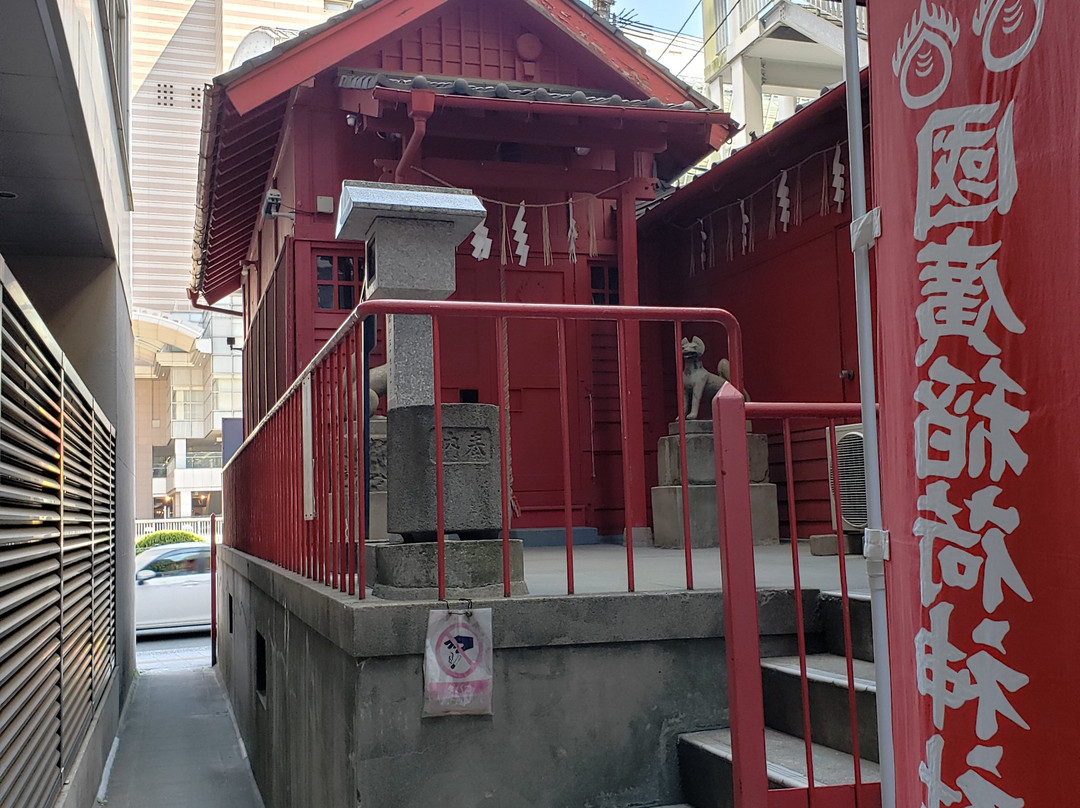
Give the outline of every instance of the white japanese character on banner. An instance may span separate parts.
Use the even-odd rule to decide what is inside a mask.
[[[990,463],[990,478],[995,481],[1000,480],[1007,465],[1017,475],[1022,473],[1028,462],[1028,456],[1017,443],[1015,436],[1028,422],[1030,413],[1008,403],[1005,399],[1005,394],[1026,395],[1026,391],[1005,373],[1001,366],[1000,360],[995,358],[988,361],[980,371],[980,381],[994,386],[992,392],[981,397],[974,405],[974,412],[986,420],[973,426],[971,435],[969,461],[969,474],[973,477],[981,476],[986,466],[986,452],[988,445],[992,452]]]
[[[957,223],[986,221],[994,212],[1009,213],[1018,185],[1012,127],[1013,103],[1009,104],[997,125],[989,125],[1001,104],[988,104],[934,110],[917,137],[918,173],[914,230],[917,239],[924,240],[931,228]]]
[[[929,367],[928,378],[918,385],[913,399],[923,406],[915,422],[916,471],[919,478],[924,479],[931,476],[957,479],[967,466],[968,420],[967,414],[973,397],[972,391],[959,392],[960,386],[973,384],[973,378],[951,365],[947,357],[941,356]],[[935,393],[935,384],[945,386],[940,394]]]
[[[936,734],[926,741],[926,760],[919,765],[919,776],[926,789],[926,797],[922,808],[939,808],[956,804],[963,798],[967,799],[969,808],[1022,808],[1024,801],[1010,796],[975,769],[1000,777],[998,768],[1003,752],[1003,747],[976,746],[967,754],[966,762],[970,768],[955,781],[961,792],[943,782],[941,761],[944,747],[944,738]]]
[[[943,726],[946,707],[954,709],[962,706],[973,697],[970,672],[965,668],[957,671],[949,664],[967,659],[965,653],[949,642],[949,621],[954,608],[952,604],[942,602],[930,609],[930,630],[921,627],[915,638],[918,692],[931,698],[934,725],[940,730]]]
[[[923,284],[921,292],[925,299],[916,309],[916,319],[922,341],[916,352],[916,364],[921,367],[934,353],[940,337],[963,336],[972,348],[983,355],[996,356],[1002,351],[988,336],[986,329],[992,313],[1007,331],[1016,334],[1023,334],[1026,327],[1013,311],[1006,297],[998,275],[998,263],[993,258],[1000,247],[1000,242],[985,246],[970,244],[973,232],[970,228],[956,227],[948,236],[945,243],[929,242],[918,252],[917,259],[923,267],[919,276]]]
[[[978,533],[961,529],[954,518],[963,510],[948,500],[949,483],[935,480],[918,499],[918,510],[933,513],[935,519],[917,518],[913,526],[913,535],[920,537],[920,584],[922,604],[927,607],[933,604],[944,585],[960,588],[969,591],[975,587],[983,561],[981,556],[967,551],[979,544],[980,537]],[[933,562],[936,557],[941,570],[941,581],[935,581],[933,574]],[[947,545],[935,553],[937,540],[946,541]]]
[[[1016,434],[1027,425],[1030,414],[1006,401],[1005,394],[1026,395],[1026,391],[1003,371],[999,359],[989,359],[980,372],[980,381],[994,386],[972,405],[974,392],[963,389],[976,383],[963,371],[953,366],[947,357],[939,356],[928,370],[928,379],[921,381],[913,398],[923,407],[915,421],[916,472],[920,478],[935,477],[957,479],[966,470],[969,477],[978,478],[989,467],[989,476],[995,482],[1000,480],[1007,468],[1019,476],[1026,467],[1029,457],[1016,440]],[[975,424],[968,430],[969,421]]]
[[[944,746],[944,738],[939,735],[934,735],[926,741],[926,760],[919,765],[919,778],[926,786],[926,799],[923,804],[922,808],[939,808],[953,805],[961,799],[961,793],[947,786],[942,779],[942,753]]]
[[[973,15],[972,26],[974,34],[982,36],[982,58],[987,69],[994,72],[1002,72],[1019,64],[1033,48],[1041,29],[1045,8],[1045,0],[980,0],[979,6]]]
[[[998,733],[998,716],[1002,715],[1026,730],[1030,727],[1007,699],[1006,692],[1013,693],[1026,686],[1030,680],[1026,675],[1011,668],[983,649],[969,657],[949,641],[949,624],[954,605],[943,601],[930,609],[930,629],[921,628],[915,638],[918,692],[931,698],[933,720],[936,728],[942,730],[946,708],[957,709],[972,700],[976,701],[976,736],[986,741]],[[951,666],[957,662],[966,662],[966,666],[957,670]],[[1003,631],[1000,640],[1008,629],[1007,623]]]
[[[1013,693],[1026,686],[1030,680],[1028,676],[1011,668],[986,651],[979,651],[970,657],[967,663],[968,669],[974,682],[972,686],[973,696],[977,701],[976,734],[981,740],[987,740],[994,737],[998,731],[998,714],[1002,715],[1024,729],[1030,728],[1006,697],[1005,692]]]
[[[996,486],[989,486],[975,492],[965,503],[969,509],[969,523],[972,530],[980,531],[988,525],[994,525],[982,535],[981,545],[986,557],[986,562],[983,573],[983,607],[990,614],[1004,601],[1003,584],[1028,603],[1033,598],[1005,546],[1005,536],[1015,531],[1021,522],[1016,508],[1001,508],[994,503],[1002,489]]]
[[[967,763],[971,768],[957,779],[956,784],[960,787],[970,804],[970,808],[1022,808],[1025,800],[1012,797],[974,770],[979,769],[1000,778],[998,767],[1003,753],[1003,746],[989,747],[980,745],[971,750],[967,757]]]
[[[913,524],[913,535],[920,537],[920,587],[923,606],[928,606],[934,602],[944,586],[971,591],[978,585],[982,573],[982,606],[988,614],[994,612],[1004,600],[1005,585],[1027,603],[1032,597],[1005,546],[1004,538],[1018,528],[1020,520],[1017,508],[1000,508],[994,502],[1002,490],[995,486],[989,486],[978,491],[967,501],[969,530],[959,526],[956,517],[964,510],[949,500],[950,483],[939,480],[927,485],[926,492],[918,498],[918,510],[931,515],[918,517]],[[940,580],[934,578],[934,559],[940,568]],[[970,551],[981,548],[983,556]],[[979,533],[988,525],[993,525],[984,533]]]

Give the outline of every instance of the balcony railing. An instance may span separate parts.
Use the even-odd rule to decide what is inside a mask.
[[[358,393],[362,348],[361,320],[375,314],[431,315],[433,328],[435,489],[438,595],[445,600],[445,551],[440,333],[461,323],[484,334],[485,320],[497,355],[497,367],[508,367],[507,322],[521,320],[550,323],[559,375],[559,433],[563,500],[562,515],[566,546],[566,592],[574,593],[574,537],[571,455],[584,448],[572,443],[569,403],[572,394],[568,371],[571,350],[568,331],[577,324],[605,323],[615,332],[621,433],[622,491],[627,536],[646,519],[644,472],[646,457],[638,435],[636,446],[627,427],[638,387],[629,383],[631,363],[640,363],[637,339],[642,322],[667,327],[668,352],[680,367],[683,324],[713,324],[725,332],[733,382],[741,386],[741,333],[735,317],[721,309],[454,302],[388,301],[362,302],[254,431],[225,468],[224,488],[227,536],[231,545],[339,590],[365,598],[365,531],[363,450],[360,406],[368,397]],[[510,597],[510,492],[507,452],[500,452],[504,595]],[[682,474],[686,587],[693,590],[687,476]],[[510,429],[509,385],[500,385],[499,404],[499,446],[507,446]],[[628,592],[635,589],[633,541],[626,542],[626,576]],[[671,400],[681,401],[684,393],[679,373]],[[310,386],[310,404],[304,405],[303,387]],[[305,458],[305,444],[313,454]]]
[[[187,457],[187,468],[192,469],[222,468],[222,456],[220,451],[200,451],[198,452],[188,452]]]
[[[159,531],[186,531],[197,535],[209,540],[211,535],[211,517],[172,518],[164,519],[136,519],[135,524],[135,534],[136,540],[151,533]]]
[[[764,13],[785,0],[739,0],[739,12],[740,28],[744,29],[750,24],[760,18]],[[838,24],[842,24],[843,16],[842,2],[838,0],[788,0],[794,5],[807,7],[813,9],[832,19]],[[857,27],[860,33],[866,34],[867,29],[866,8],[860,7],[856,11]]]

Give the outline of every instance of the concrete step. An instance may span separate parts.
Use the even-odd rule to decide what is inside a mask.
[[[844,657],[830,654],[816,654],[807,656],[807,673],[812,739],[822,745],[848,753],[852,753],[846,662]],[[766,726],[803,738],[802,699],[799,656],[764,658],[761,663]],[[875,670],[872,662],[856,659],[853,663],[860,755],[869,760],[878,761]]]
[[[731,756],[731,734],[729,728],[681,734],[678,746],[683,797],[693,808],[733,808]],[[765,734],[768,778],[771,788],[795,788],[808,786],[804,740],[766,727]],[[852,755],[813,743],[812,750],[815,783],[819,785],[836,785],[855,782]],[[861,762],[862,782],[879,782],[878,764],[865,760]]]
[[[873,651],[873,639],[870,594],[849,594],[849,600],[853,653],[854,658],[872,662],[874,658]],[[838,656],[845,656],[842,614],[842,600],[840,591],[821,591],[818,602],[819,620],[827,651]]]

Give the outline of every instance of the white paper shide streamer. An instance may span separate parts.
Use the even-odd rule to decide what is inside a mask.
[[[514,249],[514,253],[518,256],[518,260],[519,266],[524,267],[527,261],[529,252],[528,237],[526,232],[525,211],[525,204],[523,200],[520,204],[512,226],[514,234],[513,239],[517,245]]]
[[[698,224],[700,232],[700,268],[703,272],[707,266],[709,241],[707,232],[705,228],[703,220],[698,219]]]
[[[481,261],[486,260],[490,257],[490,253],[493,242],[489,235],[489,230],[486,224],[486,216],[485,219],[479,223],[473,231],[471,242],[473,248],[472,253],[472,257],[476,260]]]
[[[790,189],[788,185],[788,171],[784,170],[781,174],[777,194],[777,202],[779,210],[779,219],[782,224],[783,231],[788,233],[788,228],[791,217],[791,208]]]
[[[841,145],[837,144],[835,151],[832,167],[833,177],[832,186],[835,190],[833,201],[837,204],[837,213],[842,212],[843,205],[845,197],[845,167],[841,159]]]
[[[739,200],[740,217],[742,225],[742,255],[746,255],[749,247],[749,226],[750,222],[749,217],[746,211],[745,200]]]
[[[568,258],[572,264],[577,264],[577,251],[576,242],[578,237],[578,233],[574,211],[574,201],[572,197],[568,199]]]

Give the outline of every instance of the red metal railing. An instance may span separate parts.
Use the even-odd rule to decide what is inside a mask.
[[[646,504],[632,483],[643,481],[645,450],[628,417],[633,395],[640,395],[629,369],[641,359],[630,355],[641,322],[668,324],[678,369],[682,361],[680,346],[684,324],[718,324],[725,330],[733,384],[741,388],[741,333],[735,317],[721,309],[509,303],[404,301],[383,300],[361,303],[251,434],[224,470],[228,544],[338,590],[364,598],[366,532],[364,507],[363,416],[366,391],[361,390],[364,318],[375,315],[424,315],[432,317],[436,530],[438,597],[446,598],[444,472],[442,433],[442,360],[440,348],[444,330],[463,318],[489,321],[500,368],[508,359],[505,323],[517,320],[544,320],[555,324],[559,371],[561,461],[563,485],[562,518],[566,549],[566,592],[575,592],[571,467],[572,452],[567,328],[570,323],[615,322],[617,331],[627,588],[635,591],[633,527],[645,525]],[[686,587],[694,587],[691,551],[685,415],[679,406],[680,456]],[[510,490],[506,450],[501,453],[503,594],[510,597]],[[506,447],[510,427],[508,391],[504,383],[498,395],[500,446]],[[676,371],[672,402],[684,400],[681,373]],[[312,480],[311,490],[303,490],[306,472]]]
[[[861,417],[859,404],[745,403],[742,395],[727,384],[713,400],[714,437],[718,487],[720,513],[724,614],[736,808],[776,808],[852,806],[856,808],[880,808],[880,784],[865,782],[861,768],[847,569],[842,534],[842,517],[838,463],[831,463],[832,505],[836,514],[839,572],[854,783],[841,785],[819,785],[814,778],[806,634],[798,547],[800,535],[792,445],[792,423],[812,421],[826,427],[829,445],[836,447],[835,430],[837,423],[857,420]],[[779,422],[783,443],[784,473],[794,589],[801,692],[802,723],[808,787],[769,790],[765,746],[765,725],[753,547],[751,542],[747,439],[744,424],[747,419]]]

